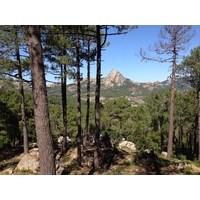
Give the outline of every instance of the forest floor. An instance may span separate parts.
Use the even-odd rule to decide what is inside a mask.
[[[172,159],[168,159],[160,155],[157,155],[152,152],[148,153],[147,152],[139,153],[134,153],[126,149],[122,149],[124,150],[113,148],[101,149],[100,154],[100,170],[94,173],[92,163],[93,157],[93,153],[92,149],[84,150],[82,151],[83,159],[83,166],[79,167],[76,160],[77,150],[76,148],[72,148],[59,160],[66,164],[66,166],[62,174],[65,175],[129,175],[191,175],[200,175],[200,163],[194,162],[187,160],[181,160],[173,158]],[[0,175],[2,174],[9,174],[9,171],[5,173],[5,170],[11,168],[15,168],[23,156],[23,148],[14,148],[12,149],[8,149],[0,152]],[[23,175],[31,174],[31,171],[26,171],[16,172],[13,170],[11,174],[18,174]]]
[[[134,153],[126,149],[101,149],[100,154],[100,169],[98,172],[94,172],[92,166],[91,162],[89,166],[84,164],[82,167],[78,167],[77,162],[71,162],[71,165],[66,169],[65,174],[78,175],[93,175],[91,174],[98,175],[200,175],[200,167],[199,163],[197,163],[187,160],[181,160],[173,158],[169,160],[161,155],[157,155],[152,152],[148,153],[147,152],[139,153]],[[93,151],[88,149],[86,153],[83,150],[83,155],[87,156],[88,159],[90,155],[92,161]],[[61,159],[64,159],[70,157],[66,155],[66,157]],[[76,153],[76,150],[73,152]],[[73,153],[70,154],[73,155]]]

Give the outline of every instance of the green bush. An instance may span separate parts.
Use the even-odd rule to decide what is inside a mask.
[[[8,136],[5,135],[4,137],[4,135],[0,135],[0,149],[4,149],[6,147],[10,146],[10,141],[8,137]],[[2,134],[3,131],[1,131],[0,134]]]
[[[158,132],[153,132],[148,134],[147,135],[148,146],[150,147],[147,147],[151,150],[158,151],[158,153],[161,149],[161,144],[160,133]]]

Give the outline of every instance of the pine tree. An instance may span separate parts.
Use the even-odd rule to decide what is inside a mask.
[[[24,87],[23,70],[24,72],[23,65],[23,60],[21,59],[22,55],[20,53],[20,49],[24,49],[25,43],[24,32],[24,28],[23,26],[19,26],[13,25],[15,26],[1,26],[0,39],[1,37],[1,55],[4,68],[7,68],[5,72],[5,74],[11,77],[17,78],[17,79],[19,83],[19,90],[21,102],[21,116],[22,120],[23,138],[23,142],[24,152],[26,155],[29,151],[28,142],[28,134],[26,118],[25,113],[25,104]]]
[[[151,93],[147,101],[147,106],[150,111],[150,112],[152,116],[152,122],[155,133],[157,131],[160,136],[160,149],[162,152],[163,148],[164,138],[163,134],[161,130],[163,119],[164,106],[165,96],[164,92],[158,91],[159,92],[155,92]]]
[[[32,90],[34,105],[34,115],[37,140],[38,147],[40,159],[40,175],[56,175],[55,168],[54,153],[52,137],[50,126],[50,122],[48,109],[47,94],[45,76],[44,69],[44,65],[42,52],[42,48],[40,34],[40,26],[36,25],[29,25],[27,29],[28,45],[29,49],[31,69],[32,81]]]
[[[58,25],[60,26],[45,26],[43,32],[44,32],[44,36],[43,43],[45,44],[44,53],[45,58],[51,63],[52,63],[52,67],[47,72],[52,74],[57,78],[61,80],[61,84],[62,104],[63,128],[62,135],[63,135],[62,150],[62,154],[65,154],[67,149],[67,139],[68,135],[67,130],[67,96],[67,78],[71,79],[74,75],[73,70],[71,67],[73,64],[72,47],[73,42],[71,38],[73,37],[75,33],[74,31],[74,27],[72,26]]]
[[[172,63],[172,72],[170,77],[171,79],[171,89],[170,110],[169,126],[168,143],[168,154],[168,158],[170,158],[173,152],[172,151],[173,142],[174,122],[174,96],[176,76],[176,70],[177,64],[180,54],[180,52],[184,50],[186,46],[191,39],[194,34],[195,33],[191,33],[192,26],[174,25],[166,25],[168,26],[163,26],[163,27],[160,31],[160,36],[161,40],[157,43],[155,43],[154,48],[149,50],[156,52],[156,54],[160,55],[170,56],[166,58],[163,56],[163,58],[158,58],[148,57],[145,52],[141,49],[140,54],[142,58],[142,60],[151,60],[159,62],[168,62]]]
[[[82,133],[81,122],[81,85],[81,81],[80,64],[81,66],[80,59],[80,42],[79,44],[80,37],[79,39],[80,35],[81,27],[78,25],[76,28],[76,58],[77,76],[77,126],[78,130],[77,141],[78,144],[77,149],[77,157],[78,165],[81,166],[81,148]]]
[[[198,148],[198,160],[200,160],[200,46],[198,46],[198,47],[191,50],[191,55],[189,56],[184,57],[183,61],[182,62],[178,67],[178,70],[181,75],[182,73],[183,78],[189,83],[190,83],[192,87],[196,89],[197,93],[198,106],[197,111],[197,132],[199,145]]]
[[[137,27],[138,26],[125,26],[121,25],[115,26],[111,26],[110,28],[114,30],[115,29],[118,31],[116,32],[112,32],[108,33],[109,28],[109,26],[105,25],[106,26],[96,25],[96,32],[97,52],[97,58],[96,79],[95,98],[95,124],[94,143],[94,171],[100,170],[99,169],[99,148],[100,140],[99,142],[100,136],[100,98],[101,78],[101,51],[105,45],[107,40],[107,37],[110,35],[116,35],[125,34],[129,31]]]
[[[95,26],[85,26],[85,29],[83,35],[83,43],[86,43],[86,48],[85,52],[82,53],[85,60],[86,60],[87,64],[87,103],[86,116],[84,133],[83,142],[83,147],[86,147],[89,134],[89,128],[90,110],[90,69],[91,65],[89,64],[95,60],[96,52],[96,47],[92,47],[92,46],[95,42],[96,41],[95,36]]]

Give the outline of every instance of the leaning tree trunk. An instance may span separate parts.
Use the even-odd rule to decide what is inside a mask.
[[[29,153],[28,140],[28,134],[26,118],[25,113],[25,98],[24,93],[23,82],[21,66],[21,62],[19,49],[18,38],[17,28],[14,25],[15,31],[15,43],[16,53],[17,67],[18,71],[19,85],[19,90],[21,102],[21,111],[23,134],[23,142],[24,154],[28,154]]]
[[[96,26],[97,34],[97,66],[96,79],[96,83],[95,100],[95,125],[94,142],[94,171],[100,170],[99,169],[99,147],[100,129],[100,88],[101,70],[101,43],[100,30],[100,26],[98,25]]]
[[[36,132],[38,148],[39,152],[40,172],[41,175],[56,175],[55,168],[54,153],[52,137],[50,126],[50,121],[48,109],[47,94],[45,78],[43,58],[42,55],[42,49],[40,35],[40,27],[36,25],[36,26],[29,25],[27,33],[28,39],[28,43],[30,58],[31,69],[32,81],[32,89],[34,105],[34,115]]]

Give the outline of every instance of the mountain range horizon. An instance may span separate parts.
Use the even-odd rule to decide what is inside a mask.
[[[102,79],[109,79],[110,77],[114,78],[112,77],[121,77],[121,79],[126,79],[133,82],[134,83],[159,83],[167,85],[170,85],[171,83],[170,79],[167,79],[160,82],[161,81],[157,81],[151,82],[150,81],[142,82],[135,81],[125,77],[121,72],[113,68],[108,74],[107,76],[102,76],[101,80]],[[48,84],[47,83],[47,87],[54,87],[54,85],[57,85],[61,83],[61,81],[60,83],[59,81],[54,83]],[[75,80],[71,83],[70,83],[66,85],[71,85],[76,83],[76,80]],[[83,78],[81,82],[86,81],[87,79],[87,77]],[[93,80],[96,80],[96,77],[92,77],[89,79]],[[115,81],[117,81],[116,79]]]
[[[171,84],[171,80],[166,80],[162,82],[157,81],[155,82],[136,82],[124,77],[117,69],[112,69],[110,73],[105,77],[101,77],[101,92],[100,101],[103,102],[108,101],[106,100],[117,98],[122,96],[127,98],[132,104],[136,106],[145,102],[152,92],[164,90],[170,88]],[[67,98],[76,98],[77,92],[77,85],[75,80],[74,82],[67,85]],[[61,96],[60,89],[61,85],[59,82],[48,86],[48,94],[54,96]],[[96,78],[90,78],[90,101],[95,102],[95,98]],[[84,78],[81,82],[81,99],[87,101],[87,78]],[[188,90],[188,85],[184,83],[184,84],[178,80],[175,87],[177,90],[184,91]]]

